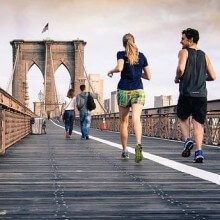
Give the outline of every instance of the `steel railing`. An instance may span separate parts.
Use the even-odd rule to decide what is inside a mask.
[[[170,106],[166,107],[146,109],[143,109],[141,117],[142,125],[143,135],[152,137],[156,137],[168,139],[178,140],[182,140],[182,134],[180,130],[180,126],[179,121],[176,115],[176,106]],[[208,105],[206,121],[204,127],[204,143],[212,145],[220,145],[220,100],[208,101]],[[103,120],[105,121],[107,129],[111,131],[115,131],[120,132],[120,122],[119,113],[109,113],[111,114],[96,115],[92,116],[92,123],[91,125],[93,128],[100,129],[102,128]],[[134,133],[131,120],[131,114],[129,120],[128,133]],[[190,132],[193,136],[193,128],[191,127]],[[190,118],[188,123],[193,124],[189,122],[193,119]]]

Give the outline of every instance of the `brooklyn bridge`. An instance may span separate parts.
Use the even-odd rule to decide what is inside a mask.
[[[72,88],[78,93],[79,86],[86,78],[83,65],[85,41],[31,41],[15,40],[11,42],[13,50],[13,62],[12,95],[0,88],[0,151],[1,155],[0,162],[0,219],[159,219],[220,219],[220,163],[220,100],[209,101],[208,105],[203,146],[205,154],[204,163],[200,164],[193,163],[193,155],[189,158],[181,158],[182,137],[176,112],[176,106],[144,109],[141,117],[143,129],[143,150],[144,160],[139,164],[134,163],[134,149],[135,139],[131,121],[129,123],[129,151],[131,155],[129,160],[124,160],[120,158],[121,149],[119,131],[119,113],[92,115],[91,135],[89,140],[81,140],[80,135],[79,121],[77,117],[74,126],[74,133],[72,139],[64,139],[64,123],[59,119],[60,111],[54,80],[54,73],[61,64],[65,65],[70,75]],[[44,78],[44,100],[39,104],[45,114],[39,115],[46,120],[46,134],[33,134],[33,124],[39,116],[28,108],[28,99],[27,73],[34,63],[38,66]],[[105,121],[105,129],[102,129]]]

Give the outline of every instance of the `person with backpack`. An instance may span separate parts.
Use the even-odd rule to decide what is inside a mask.
[[[91,111],[95,109],[96,108],[93,96],[90,92],[85,92],[86,88],[86,87],[83,83],[81,86],[80,84],[80,89],[81,93],[76,96],[76,104],[78,111],[79,109],[80,116],[80,120],[81,134],[82,134],[81,138],[82,140],[84,139],[88,140],[89,138],[89,134],[91,123]]]

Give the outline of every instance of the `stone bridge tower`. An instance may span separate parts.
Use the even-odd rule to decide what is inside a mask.
[[[13,72],[12,91],[12,95],[21,102],[27,106],[29,100],[27,80],[27,74],[30,68],[35,64],[38,66],[43,76],[44,82],[44,109],[45,113],[51,117],[58,116],[59,112],[57,96],[56,95],[55,80],[54,75],[56,71],[62,63],[66,67],[70,75],[72,88],[74,88],[77,95],[79,92],[79,85],[81,80],[85,78],[83,66],[84,62],[84,47],[87,43],[81,40],[67,41],[57,41],[49,40],[39,41],[35,41],[13,40],[11,43],[13,50]]]

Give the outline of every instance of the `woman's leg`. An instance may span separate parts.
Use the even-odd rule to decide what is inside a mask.
[[[127,146],[128,136],[128,127],[129,113],[130,107],[126,108],[119,106],[120,123],[120,134],[122,146],[124,151],[125,150]]]
[[[75,118],[75,114],[74,110],[71,110],[70,113],[70,121],[69,125],[70,123],[69,128],[69,135],[73,134],[72,133],[73,127],[73,123]]]
[[[69,129],[69,112],[67,111],[65,111],[64,116],[65,127],[66,133]]]
[[[141,144],[142,134],[142,129],[141,118],[141,114],[143,107],[143,105],[138,103],[134,103],[132,106],[132,120],[135,134],[136,138],[137,144]]]
[[[70,116],[69,111],[65,111],[65,116],[64,114],[65,118],[64,116],[65,120],[64,119],[65,123],[66,137],[67,139],[70,138],[69,132],[70,124]]]

